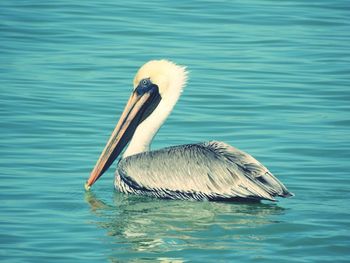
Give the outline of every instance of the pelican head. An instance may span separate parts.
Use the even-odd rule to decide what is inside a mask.
[[[152,60],[143,65],[138,71],[133,81],[134,87],[131,95],[119,120],[97,162],[88,180],[84,186],[87,191],[102,175],[110,166],[129,142],[129,145],[123,156],[124,157],[148,150],[151,142],[153,138],[175,105],[187,80],[187,73],[185,68],[167,60]]]

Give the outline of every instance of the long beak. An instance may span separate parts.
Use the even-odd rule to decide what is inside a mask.
[[[133,92],[127,103],[127,104],[118,122],[98,160],[94,168],[91,173],[90,177],[85,185],[85,189],[88,190],[110,166],[130,140],[132,137],[136,129],[138,124],[142,121],[142,116],[149,103],[148,103],[152,97],[152,93],[145,93],[140,96],[137,92]]]

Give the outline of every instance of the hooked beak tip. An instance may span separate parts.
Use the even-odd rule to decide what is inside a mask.
[[[85,190],[88,191],[90,190],[91,186],[92,185],[87,184],[89,183],[87,181],[84,186]]]

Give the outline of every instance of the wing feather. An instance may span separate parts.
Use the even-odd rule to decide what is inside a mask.
[[[275,196],[287,196],[290,194],[283,184],[276,179],[264,166],[248,154],[222,142],[213,141],[204,143],[175,146],[154,151],[146,152],[130,156],[120,161],[117,172],[117,180],[122,184],[127,186],[119,185],[119,189],[126,192],[143,193],[147,192],[152,195],[163,197],[206,199],[212,200],[237,198],[258,200],[262,199],[273,200]]]

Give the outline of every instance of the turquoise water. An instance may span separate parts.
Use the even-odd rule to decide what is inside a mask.
[[[350,6],[348,1],[162,1],[17,1],[3,0],[0,4],[0,168],[1,197],[0,208],[0,260],[4,262],[214,262],[350,262],[350,212],[348,205],[350,194]],[[217,139],[227,142],[250,153],[266,165],[296,196],[276,203],[250,204],[168,201],[122,195],[113,190],[113,176],[115,165],[96,184],[91,193],[85,193],[83,186],[122,110],[129,95],[134,74],[143,63],[154,58],[167,58],[188,67],[190,74],[189,84],[174,111],[155,139],[153,149],[173,145]]]

